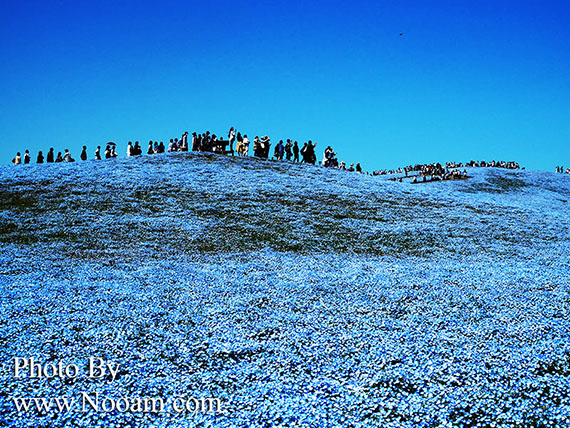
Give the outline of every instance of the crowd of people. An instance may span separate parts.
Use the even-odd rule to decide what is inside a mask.
[[[73,162],[76,160],[72,158],[68,149],[65,150],[63,154],[60,151],[54,158],[54,149],[51,147],[46,156],[44,156],[42,151],[39,151],[36,159],[36,163],[41,164],[45,162],[49,163],[68,162]],[[23,164],[27,164],[31,163],[31,156],[29,150],[25,150],[23,157],[20,152],[17,152],[16,156],[12,159],[12,163],[16,165]]]
[[[570,174],[570,168],[566,168],[566,171],[563,166],[556,166],[556,170],[555,168],[556,173],[563,173]]]
[[[443,177],[447,174],[449,174],[449,170],[470,167],[494,167],[510,169],[520,169],[519,164],[515,162],[495,161],[487,162],[483,160],[481,161],[474,161],[472,160],[464,164],[461,162],[447,162],[445,165],[445,169],[440,163],[426,164],[420,164],[410,165],[391,170],[386,169],[382,170],[374,171],[372,175],[382,175],[403,174],[407,177],[412,172],[416,172],[421,176],[425,175],[430,176],[437,175]]]
[[[493,167],[511,169],[520,169],[519,163],[512,161],[508,162],[502,161],[496,161],[494,160],[490,162],[486,162],[485,160],[479,161],[475,161],[471,160],[471,161],[464,165],[467,167]]]
[[[221,138],[209,131],[202,133],[193,132],[190,140],[189,132],[184,132],[180,138],[171,138],[167,147],[162,141],[149,140],[146,154],[150,155],[168,152],[185,152],[190,151],[236,155],[240,157],[249,156],[251,144],[253,156],[264,159],[269,159],[271,144],[271,139],[266,135],[261,137],[255,136],[251,142],[247,135],[242,133],[231,127],[227,135],[227,139]],[[404,177],[396,177],[392,179],[401,181],[405,178],[414,178],[414,182],[426,182],[428,177],[433,181],[467,178],[466,170],[460,171],[459,168],[472,167],[492,167],[512,169],[521,169],[517,162],[494,161],[488,162],[484,160],[478,161],[472,160],[466,163],[447,162],[444,166],[438,163],[409,165],[405,167],[391,170],[382,170],[374,171],[372,175],[406,174]],[[315,149],[318,143],[308,139],[301,148],[298,142],[291,139],[285,139],[278,142],[274,147],[272,159],[303,163],[314,165],[318,162]],[[321,165],[327,168],[332,168],[354,172],[363,173],[360,163],[351,163],[348,168],[343,160],[339,162],[336,153],[330,145],[324,149]],[[45,157],[42,151],[37,154],[36,163],[40,164],[44,163],[75,162],[68,149],[55,155],[54,148],[50,148]],[[93,156],[95,160],[117,158],[116,143],[108,142],[102,155],[101,146],[97,146]],[[130,157],[143,155],[143,150],[139,142],[128,141],[126,155]],[[24,155],[18,152],[11,162],[16,165],[31,163],[31,156],[29,150],[25,150]],[[88,159],[87,147],[83,146],[80,158],[83,162]],[[565,172],[570,174],[570,170],[557,165],[556,172]]]
[[[394,170],[385,170],[375,171],[373,175],[401,174],[403,173],[405,177],[395,177],[391,180],[402,182],[406,178],[413,178],[413,183],[462,179],[468,178],[467,169],[460,170],[461,168],[472,167],[490,167],[512,169],[520,169],[518,162],[493,161],[489,162],[483,161],[474,161],[472,160],[464,164],[460,162],[447,162],[445,166],[439,163],[409,165],[405,167]]]
[[[464,179],[468,178],[466,168],[462,172],[458,169],[449,169],[447,168],[443,170],[434,170],[434,173],[430,175],[426,174],[422,174],[414,176],[412,182],[414,184],[422,182],[435,181],[451,180]],[[431,177],[428,181],[428,176]],[[421,177],[421,179],[417,178]],[[402,181],[400,178],[400,182]]]
[[[161,141],[149,141],[146,153],[148,155],[170,152],[186,152],[190,150],[200,152],[209,152],[242,156],[248,156],[251,144],[254,157],[269,159],[271,144],[271,140],[267,135],[260,137],[256,135],[251,143],[248,136],[231,127],[226,141],[209,131],[202,133],[193,133],[189,142],[189,132],[185,132],[180,138],[172,138],[167,146]],[[288,139],[279,141],[274,148],[272,159],[304,163],[315,165],[317,160],[315,149],[318,143],[308,140],[301,148],[297,140]],[[344,162],[339,163],[335,153],[330,146],[324,151],[323,166],[362,172],[360,164],[346,168]],[[46,158],[41,150],[36,158],[36,163],[69,162],[75,162],[66,148],[64,155],[60,152],[54,158],[54,149],[50,148]],[[94,160],[108,159],[117,157],[116,143],[108,142],[102,156],[101,152],[101,146],[97,146],[94,155]],[[142,155],[143,151],[139,141],[128,141],[126,154],[128,157]],[[12,160],[14,165],[31,163],[31,155],[27,149],[22,157],[19,151]],[[88,160],[87,149],[84,145],[80,158],[84,160]]]
[[[495,161],[487,162],[483,160],[481,161],[474,161],[472,160],[464,164],[461,162],[446,162],[445,167],[438,163],[428,164],[423,164],[409,165],[403,169],[407,176],[409,172],[417,172],[421,175],[442,175],[446,170],[469,167],[490,167],[512,169],[520,169],[519,163],[515,162]]]

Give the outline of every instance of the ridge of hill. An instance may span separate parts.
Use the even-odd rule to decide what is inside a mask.
[[[266,247],[276,250],[306,253],[323,252],[348,252],[379,255],[421,255],[451,253],[466,255],[482,252],[500,255],[528,251],[529,258],[567,238],[570,180],[563,176],[547,173],[481,168],[470,168],[471,179],[414,186],[365,175],[290,163],[190,153],[70,164],[42,165],[1,169],[0,240],[5,243],[44,243],[48,245],[64,242],[82,258],[87,251],[95,258],[98,251],[104,256],[114,247],[142,250],[191,252],[256,250]]]

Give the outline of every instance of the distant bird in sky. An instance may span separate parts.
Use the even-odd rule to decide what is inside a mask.
[[[403,33],[400,33],[400,36],[403,36]]]

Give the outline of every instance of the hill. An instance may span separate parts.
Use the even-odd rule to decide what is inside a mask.
[[[36,356],[38,360],[84,362],[90,355],[120,363],[122,370],[114,381],[77,378],[69,382],[14,378],[7,369],[1,372],[0,412],[10,426],[92,426],[98,422],[169,427],[173,420],[185,426],[362,426],[438,426],[444,424],[498,426],[548,426],[568,420],[570,404],[566,394],[570,372],[569,276],[570,268],[570,177],[548,173],[480,168],[469,170],[470,179],[417,186],[359,174],[288,163],[189,153],[61,164],[0,167],[0,274],[2,365],[11,367],[15,356]],[[217,396],[226,403],[227,415],[47,412],[16,413],[10,396],[76,396],[85,390],[98,390],[112,396]]]

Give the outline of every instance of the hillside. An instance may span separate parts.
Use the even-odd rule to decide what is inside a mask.
[[[570,176],[539,172],[470,168],[471,179],[420,185],[296,164],[189,153],[48,165],[0,166],[0,274],[2,365],[11,368],[13,356],[36,356],[41,360],[83,361],[93,355],[121,363],[122,371],[113,383],[79,378],[70,382],[14,379],[6,369],[0,374],[2,418],[12,426],[91,426],[104,420],[136,426],[207,426],[318,426],[469,426],[477,421],[486,426],[550,426],[569,423],[570,337]],[[227,403],[228,415],[151,415],[127,413],[17,413],[8,397],[71,395],[94,389],[113,395],[179,395],[220,397]]]

